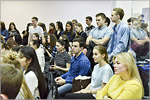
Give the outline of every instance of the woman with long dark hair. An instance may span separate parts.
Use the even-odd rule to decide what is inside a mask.
[[[75,37],[75,32],[73,30],[73,25],[71,21],[68,21],[66,24],[66,28],[64,32],[64,35],[68,35],[67,36],[69,40],[69,42],[73,42],[73,40]]]
[[[45,79],[41,71],[39,63],[35,52],[33,48],[31,47],[30,47],[24,46],[26,47],[22,47],[19,52],[20,61],[21,65],[24,69],[25,73],[25,79],[31,92],[34,97],[34,98],[38,98],[45,99],[47,98],[47,84]]]
[[[57,38],[58,40],[59,38],[63,33],[64,31],[62,22],[58,21],[56,23],[56,29],[55,33],[54,33]]]
[[[0,21],[0,24],[1,34],[5,40],[5,43],[7,41],[9,37],[9,33],[7,29],[5,27],[5,23],[2,21]]]
[[[14,37],[14,39],[17,43],[19,45],[23,44],[22,43],[22,39],[20,34],[16,27],[15,23],[13,22],[12,21],[9,25],[9,30],[8,28],[9,33],[9,37]]]

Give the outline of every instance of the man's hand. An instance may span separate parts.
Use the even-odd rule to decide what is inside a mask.
[[[56,84],[62,85],[66,83],[65,79],[64,79],[61,77],[57,77],[55,80]]]

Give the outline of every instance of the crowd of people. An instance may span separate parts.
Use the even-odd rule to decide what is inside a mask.
[[[0,21],[1,37],[1,62],[1,99],[51,99],[48,97],[52,96],[50,92],[51,88],[49,88],[49,81],[47,72],[53,74],[53,80],[57,88],[57,96],[55,96],[55,99],[114,99],[142,99],[144,95],[144,90],[140,76],[138,70],[136,63],[137,60],[145,59],[149,59],[149,45],[150,41],[148,28],[148,24],[143,21],[143,16],[141,15],[137,18],[132,17],[127,20],[128,24],[124,23],[122,20],[124,16],[124,10],[121,8],[114,8],[111,14],[110,20],[104,13],[98,13],[95,17],[97,26],[92,26],[92,16],[85,17],[87,26],[84,30],[81,23],[79,23],[75,18],[71,21],[67,21],[65,25],[65,29],[63,29],[63,24],[61,21],[57,21],[55,25],[52,21],[49,25],[49,30],[47,31],[45,23],[39,22],[37,17],[32,17],[32,23],[28,23],[25,31],[24,29],[21,35],[14,22],[10,22],[8,30],[7,30],[3,21]],[[87,85],[85,89],[82,89],[71,94],[73,83],[73,79],[79,75],[84,76],[91,76],[91,82]],[[111,28],[109,26],[112,21],[115,25]]]

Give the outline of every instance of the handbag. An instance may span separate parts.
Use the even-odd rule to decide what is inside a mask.
[[[72,93],[75,92],[76,92],[82,89],[86,88],[91,81],[91,77],[85,76],[79,76],[73,79],[72,88]]]

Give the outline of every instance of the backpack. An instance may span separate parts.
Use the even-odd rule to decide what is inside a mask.
[[[49,62],[46,62],[44,70],[44,74],[43,72],[45,78],[46,78],[47,81],[48,93],[47,99],[53,100],[53,99],[57,98],[58,92],[57,85],[54,80],[53,74],[48,70],[50,70],[49,66],[50,66]]]

